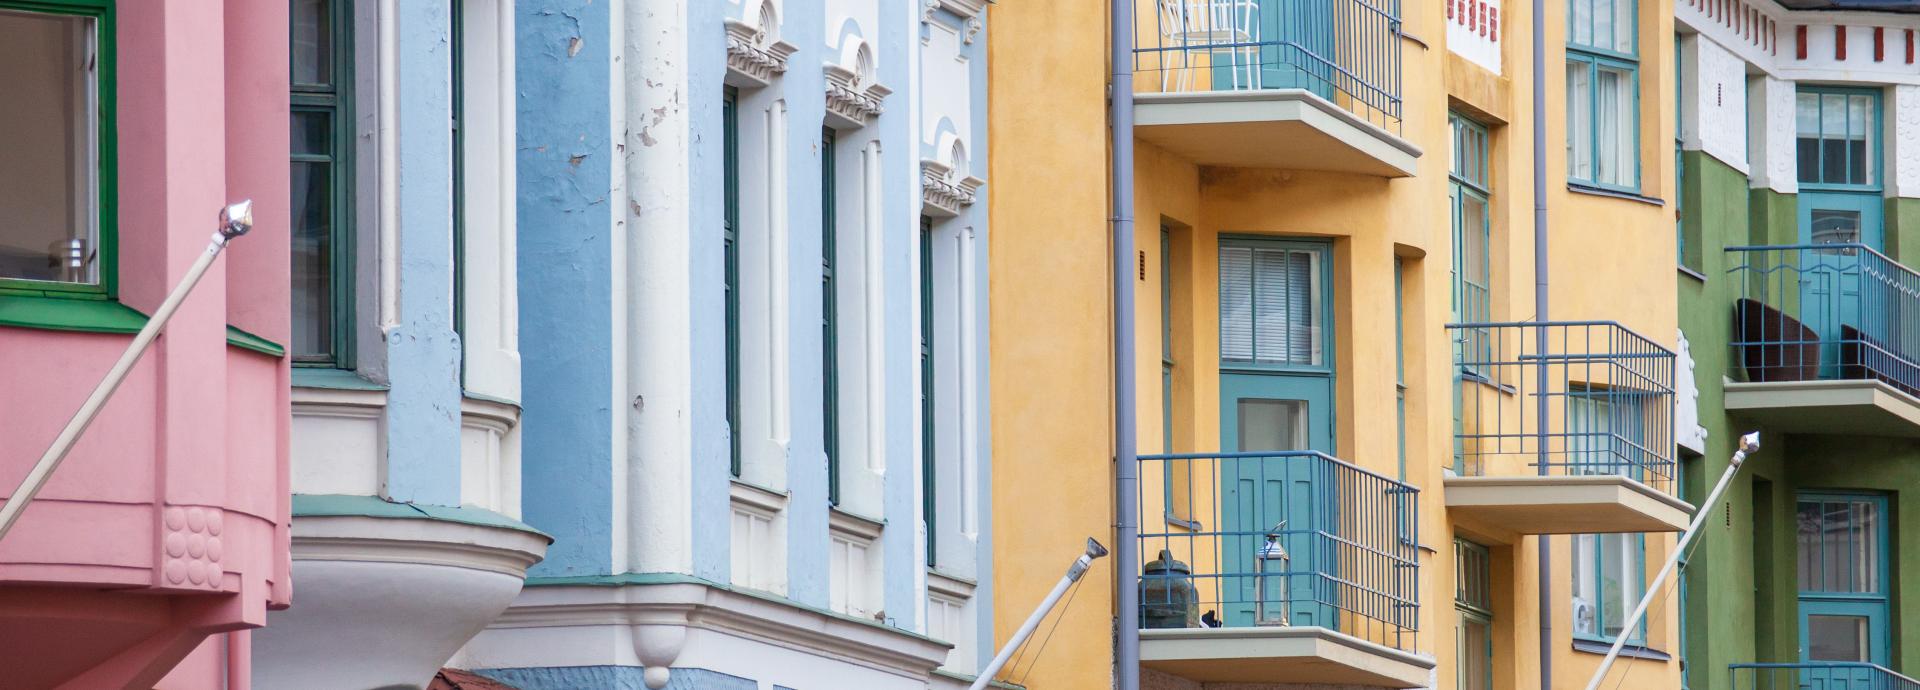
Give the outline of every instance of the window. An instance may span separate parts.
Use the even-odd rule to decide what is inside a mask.
[[[0,2],[0,93],[6,93],[8,104],[0,115],[0,197],[0,285],[0,294],[101,298],[110,295],[114,288],[112,50],[111,1],[72,2],[53,9],[40,2],[30,11],[7,9],[11,2]]]
[[[1405,482],[1407,478],[1407,448],[1405,352],[1406,344],[1404,322],[1405,315],[1404,304],[1404,279],[1405,267],[1402,259],[1396,256],[1394,260],[1394,300],[1396,424],[1398,480]]]
[[[1880,108],[1878,92],[1872,90],[1802,87],[1796,95],[1796,115],[1798,180],[1801,184],[1861,188],[1878,188],[1880,182],[1878,133]]]
[[[735,479],[741,476],[742,464],[740,333],[738,225],[740,201],[740,172],[738,143],[737,90],[729,85],[725,90],[722,103],[723,174],[724,178],[723,249],[723,281],[725,321],[725,416],[729,439],[730,472]]]
[[[1612,641],[1622,633],[1627,616],[1638,603],[1644,588],[1644,536],[1637,534],[1579,534],[1573,536],[1573,632],[1576,637]],[[1628,634],[1629,642],[1644,642],[1644,622]]]
[[[1493,618],[1490,576],[1490,553],[1487,547],[1463,539],[1455,539],[1456,589],[1455,603],[1457,618],[1456,641],[1456,687],[1460,690],[1491,690],[1493,677]]]
[[[1457,323],[1483,323],[1491,321],[1490,296],[1491,279],[1489,197],[1490,192],[1489,149],[1489,134],[1486,128],[1460,114],[1449,114],[1452,148],[1449,177],[1453,255],[1452,318]],[[1489,361],[1484,351],[1490,338],[1486,329],[1461,330],[1465,357],[1458,361]]]
[[[1175,453],[1174,422],[1176,361],[1173,355],[1173,285],[1172,228],[1163,224],[1160,229],[1160,271],[1162,390],[1163,453]],[[1192,464],[1187,461],[1170,461],[1162,463],[1165,473],[1164,479],[1166,516],[1172,524],[1192,528],[1197,526],[1193,509]]]
[[[1568,12],[1566,64],[1567,172],[1571,182],[1636,192],[1638,185],[1636,7],[1634,0],[1571,0]]]
[[[1888,518],[1886,497],[1880,495],[1836,493],[1800,493],[1796,499],[1798,604],[1804,659],[1810,661],[1887,663],[1889,656],[1889,619]]]
[[[351,5],[345,0],[293,0],[291,11],[291,159],[292,349],[296,365],[351,367],[352,252],[351,221],[352,172]]]
[[[923,519],[926,526],[927,542],[926,562],[929,567],[936,566],[937,485],[936,481],[937,465],[935,376],[934,319],[933,231],[931,217],[921,216],[919,240],[920,371],[921,379],[919,422],[921,433],[921,457],[923,480]]]
[[[452,274],[453,282],[453,326],[456,334],[462,337],[463,346],[468,332],[464,325],[467,306],[465,295],[466,265],[465,188],[465,136],[461,126],[464,113],[465,12],[463,0],[452,0],[450,4],[450,29],[449,33],[451,98],[450,103],[451,163],[450,173],[452,197],[451,211],[453,250]],[[459,372],[464,389],[467,368],[463,364]]]
[[[833,506],[840,503],[838,404],[837,299],[835,279],[835,261],[837,248],[835,207],[836,187],[835,167],[836,139],[833,129],[823,128],[821,158],[822,192],[821,196],[822,214],[821,236],[822,250],[822,286],[823,419],[823,451],[826,457],[829,501]]]
[[[1322,299],[1320,252],[1276,246],[1224,245],[1220,249],[1221,355],[1224,362],[1288,366],[1324,367],[1323,336],[1324,307]]]

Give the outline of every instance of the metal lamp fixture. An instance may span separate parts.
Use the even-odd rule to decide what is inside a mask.
[[[1265,535],[1264,541],[1256,550],[1254,561],[1256,602],[1255,609],[1255,624],[1263,626],[1289,626],[1288,580],[1290,575],[1290,557],[1284,546],[1279,543],[1288,521],[1283,520]],[[1277,594],[1273,591],[1275,586],[1272,582],[1276,573],[1279,577]],[[1268,602],[1276,602],[1271,608]]]

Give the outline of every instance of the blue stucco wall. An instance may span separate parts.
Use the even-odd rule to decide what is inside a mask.
[[[520,326],[523,386],[522,449],[523,520],[557,539],[531,576],[569,576],[613,574],[612,409],[613,352],[611,286],[611,168],[616,165],[610,123],[609,3],[586,0],[521,0],[516,5],[516,78],[518,85],[518,239]]]
[[[400,33],[396,46],[397,106],[397,227],[399,274],[397,322],[384,332],[390,389],[387,397],[386,457],[383,491],[395,501],[455,506],[460,504],[460,348],[452,316],[453,262],[450,177],[452,155],[450,9],[444,0],[401,3],[395,11]]]

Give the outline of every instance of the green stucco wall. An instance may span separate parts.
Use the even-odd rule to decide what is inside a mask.
[[[1682,198],[1683,223],[1700,251],[1687,257],[1704,279],[1685,274],[1679,281],[1679,319],[1690,344],[1701,424],[1708,432],[1705,455],[1684,460],[1685,498],[1697,506],[1725,470],[1737,435],[1759,429],[1765,448],[1745,465],[1706,525],[1687,566],[1686,645],[1688,687],[1697,689],[1732,690],[1729,663],[1799,661],[1795,495],[1808,490],[1866,491],[1887,494],[1891,512],[1891,627],[1893,668],[1911,675],[1920,670],[1920,623],[1903,625],[1902,602],[1920,597],[1920,562],[1903,569],[1901,554],[1920,554],[1920,510],[1904,510],[1903,497],[1920,493],[1920,439],[1784,435],[1724,413],[1724,379],[1729,376],[1732,304],[1742,293],[1725,247],[1746,244],[1792,244],[1798,241],[1795,195],[1751,188],[1745,175],[1699,151],[1688,151]],[[1886,217],[1889,254],[1910,264],[1920,258],[1920,200],[1889,200]]]

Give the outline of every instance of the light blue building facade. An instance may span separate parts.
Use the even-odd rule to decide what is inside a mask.
[[[962,687],[993,653],[984,179],[986,50],[985,0],[720,0],[532,1],[515,3],[516,187],[521,516],[555,541],[510,608],[463,648],[455,662],[522,688]]]

